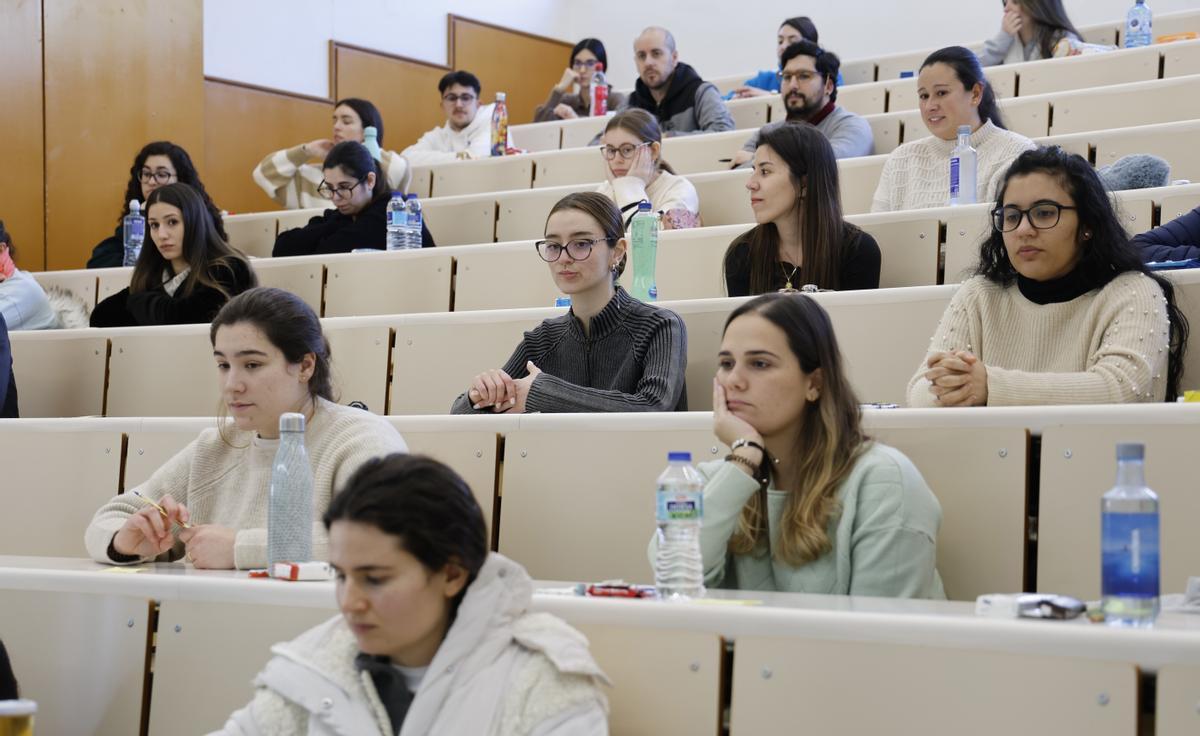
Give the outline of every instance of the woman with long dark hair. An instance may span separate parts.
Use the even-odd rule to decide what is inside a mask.
[[[885,162],[871,208],[872,212],[906,210],[949,205],[949,164],[960,126],[971,128],[970,143],[977,153],[977,201],[992,200],[1007,167],[1021,152],[1036,147],[1032,140],[1005,128],[992,86],[986,78],[975,54],[967,48],[954,46],[941,49],[929,55],[922,64],[917,81],[920,113],[931,136],[903,144],[890,154]]]
[[[746,184],[757,225],[733,240],[724,258],[724,276],[728,296],[760,294],[770,291],[799,289],[809,283],[823,289],[842,290],[878,288],[881,260],[878,244],[869,234],[842,219],[837,163],[831,146],[825,136],[809,123],[789,122],[779,126],[763,127],[755,154],[753,172]]]
[[[609,71],[605,47],[598,38],[585,38],[577,43],[571,51],[568,65],[558,83],[553,87],[547,100],[535,109],[534,122],[541,122],[590,116],[591,112],[592,80],[597,69],[602,68],[607,75]],[[613,90],[612,84],[607,84],[608,91],[607,106],[608,111],[618,110],[623,104],[626,96]]]
[[[980,60],[983,66],[990,66],[1036,60],[1068,55],[1070,49],[1061,47],[1064,42],[1081,41],[1081,36],[1067,15],[1062,0],[1002,0],[1003,10],[1001,29],[995,37],[986,42]]]
[[[355,470],[373,457],[407,450],[404,441],[389,421],[364,410],[335,404],[329,344],[314,311],[293,293],[273,288],[254,288],[230,300],[211,323],[210,337],[221,394],[218,426],[208,429],[135,488],[112,498],[96,512],[83,537],[89,555],[99,563],[118,564],[187,560],[197,568],[243,569],[267,566],[267,508],[273,461],[278,448],[280,415],[291,412],[305,414],[304,441],[313,473],[314,511],[313,559],[328,560],[328,547],[320,519],[336,491],[343,488]],[[138,494],[160,505],[167,515],[138,498]]]
[[[144,245],[133,270],[130,286],[100,302],[91,315],[90,326],[101,327],[201,323],[209,322],[229,299],[256,285],[257,280],[246,256],[222,239],[200,193],[186,184],[172,183],[153,190],[146,199],[147,232],[152,242]]]
[[[557,287],[572,300],[567,314],[547,319],[526,334],[502,368],[489,369],[477,375],[452,405],[450,413],[594,412],[679,411],[687,410],[685,378],[687,355],[685,323],[675,312],[636,300],[616,283],[625,266],[628,243],[619,211],[610,199],[590,191],[565,196],[548,213],[544,239],[535,244],[539,256],[545,261]]]
[[[162,186],[177,182],[189,185],[200,195],[212,219],[216,231],[221,240],[228,242],[228,237],[224,229],[221,211],[213,202],[208,194],[190,157],[182,147],[166,141],[148,143],[138,152],[130,169],[130,177],[122,202],[122,207],[114,235],[102,241],[95,247],[86,268],[119,267],[123,265],[124,252],[123,231],[123,219],[129,212],[129,202],[136,199],[141,205],[142,216],[146,214],[145,202],[151,192]]]
[[[350,252],[356,249],[385,249],[387,241],[387,209],[391,191],[379,165],[363,144],[352,141],[344,141],[332,147],[322,165],[322,179],[317,189],[321,197],[332,202],[333,207],[314,217],[303,227],[283,232],[278,235],[271,254],[275,257]],[[424,247],[433,246],[432,238],[423,224]]]
[[[699,464],[706,481],[701,546],[706,585],[720,588],[888,597],[945,598],[936,566],[936,537],[941,519],[941,506],[913,463],[902,452],[872,440],[862,430],[860,405],[847,377],[829,317],[815,300],[804,294],[769,294],[750,300],[733,311],[725,325],[713,387],[713,428],[715,436],[733,451],[723,460]],[[657,538],[650,543],[650,559],[654,560]]]
[[[959,287],[935,331],[926,356],[908,385],[909,406],[974,406],[1153,402],[1173,399],[1178,391],[1188,333],[1188,322],[1177,306],[1171,283],[1149,271],[1128,239],[1106,190],[1092,166],[1085,159],[1054,146],[1025,152],[1009,168],[995,203],[992,234],[981,244],[977,273]]]
[[[277,203],[289,209],[305,209],[325,206],[324,197],[320,190],[322,180],[322,168],[307,162],[313,159],[324,160],[336,145],[346,141],[364,143],[366,127],[376,128],[376,141],[380,148],[378,160],[385,184],[390,190],[407,192],[412,173],[409,163],[403,155],[384,148],[384,124],[378,108],[368,100],[357,98],[345,98],[336,102],[333,109],[331,138],[318,139],[268,154],[255,168],[252,175],[256,184]]]

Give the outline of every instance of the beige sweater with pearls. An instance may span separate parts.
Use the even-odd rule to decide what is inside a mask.
[[[925,376],[926,360],[936,352],[964,350],[974,353],[987,367],[988,406],[1121,403],[1164,401],[1170,333],[1163,290],[1151,279],[1141,273],[1130,272],[1118,276],[1105,286],[1066,302],[1040,305],[1026,299],[1015,283],[1005,288],[976,275],[962,284],[952,299],[936,329],[927,354],[908,385],[907,399],[909,407],[937,407]]]

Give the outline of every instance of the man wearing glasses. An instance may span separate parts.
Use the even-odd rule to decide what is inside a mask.
[[[460,70],[446,73],[440,81],[438,86],[447,120],[445,125],[428,131],[416,143],[404,150],[402,155],[413,165],[430,165],[460,160],[486,158],[491,155],[491,120],[494,104],[479,106],[481,86],[479,79],[470,72]]]
[[[781,125],[787,122],[806,122],[815,126],[829,141],[837,159],[871,155],[874,151],[873,134],[870,125],[864,118],[836,105],[837,89],[836,81],[839,73],[840,61],[837,56],[808,41],[800,41],[787,47],[781,58],[780,91],[786,112],[786,120],[765,127]],[[733,159],[734,167],[744,166],[752,160],[759,141],[759,133],[754,133]]]
[[[635,40],[634,48],[639,77],[634,90],[622,108],[634,107],[644,109],[657,117],[664,135],[670,136],[703,132],[733,131],[734,123],[716,86],[701,79],[698,74],[690,65],[679,62],[674,38],[666,28],[649,27]]]

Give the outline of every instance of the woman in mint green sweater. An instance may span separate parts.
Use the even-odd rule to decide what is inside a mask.
[[[829,317],[816,301],[804,295],[767,294],[744,304],[732,313],[725,327],[714,386],[714,434],[734,451],[725,460],[700,465],[706,479],[701,540],[706,585],[723,588],[892,597],[945,598],[935,565],[937,532],[941,518],[940,504],[912,462],[899,451],[871,440],[862,432],[860,407],[845,374]]]

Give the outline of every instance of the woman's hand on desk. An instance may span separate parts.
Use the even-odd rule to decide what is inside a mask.
[[[235,529],[216,525],[201,525],[180,531],[179,539],[185,543],[186,557],[197,569],[233,569],[235,565],[234,547],[237,533]]]
[[[189,519],[189,513],[186,507],[169,496],[164,496],[158,501],[167,515],[165,516],[154,506],[146,506],[128,518],[113,539],[113,547],[118,553],[149,558],[155,557],[170,549],[175,543],[171,532],[172,524],[186,523]]]

